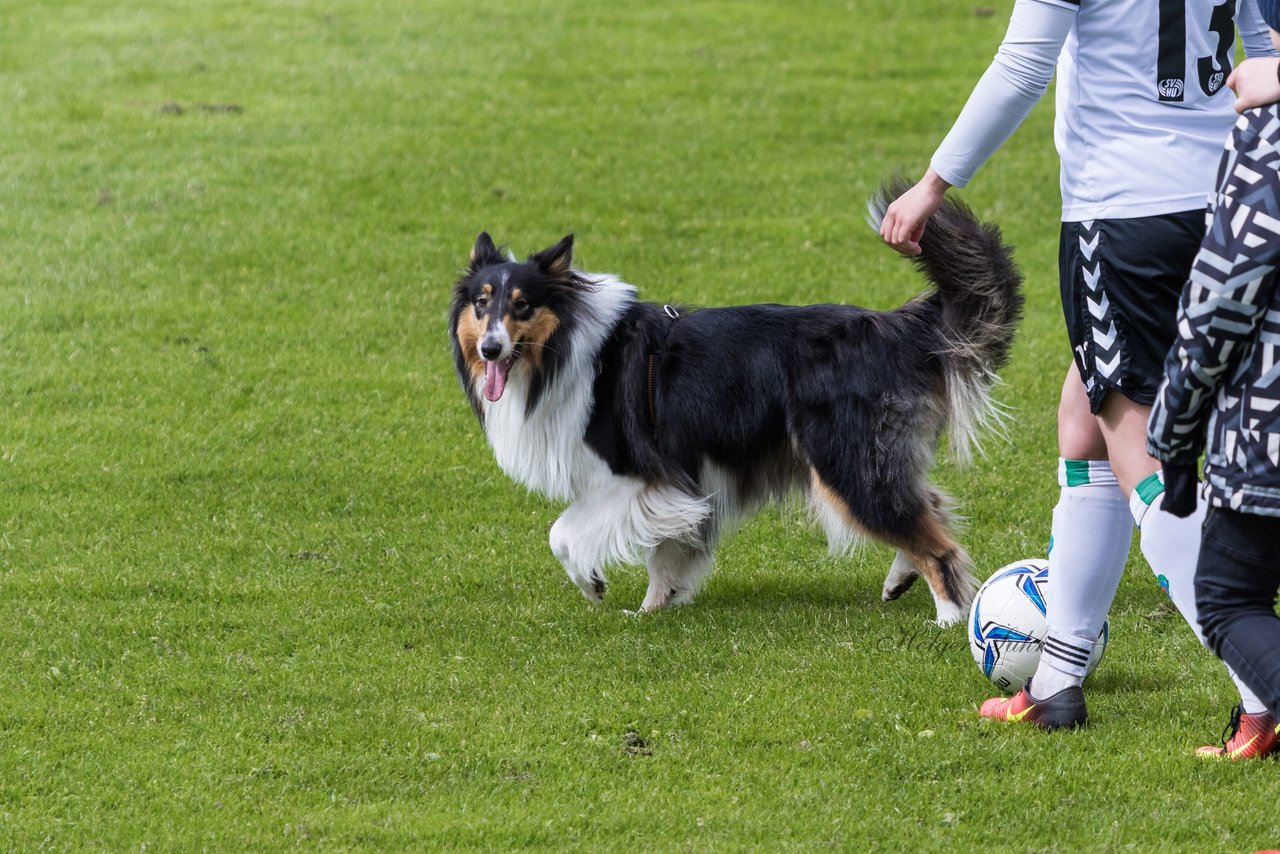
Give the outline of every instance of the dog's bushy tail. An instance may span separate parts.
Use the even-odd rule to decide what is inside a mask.
[[[947,397],[951,456],[962,462],[969,460],[985,429],[999,423],[999,413],[989,394],[999,371],[1008,361],[1015,329],[1023,311],[1022,276],[1013,260],[1011,247],[1005,243],[997,226],[983,222],[963,203],[948,198],[928,222],[920,242],[922,253],[910,259],[934,287],[943,310],[938,330]],[[906,180],[896,176],[884,184],[869,205],[870,220],[877,231],[889,203],[911,187]]]

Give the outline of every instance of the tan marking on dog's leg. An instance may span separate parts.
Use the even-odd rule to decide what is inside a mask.
[[[815,516],[827,536],[830,554],[837,555],[845,553],[852,547],[860,534],[864,533],[847,505],[841,497],[823,481],[815,469],[810,468],[810,500]]]
[[[940,494],[930,488],[913,532],[907,535],[900,535],[874,530],[861,523],[844,500],[811,468],[811,487],[815,496],[856,533],[864,534],[898,549],[899,553],[890,569],[883,594],[886,599],[897,598],[889,595],[898,585],[890,583],[905,579],[908,564],[927,580],[934,599],[938,625],[949,625],[963,619],[977,585],[970,571],[971,560],[951,534],[944,522],[945,502]],[[909,587],[909,583],[897,591],[898,596]]]
[[[854,518],[850,512],[848,506],[840,496],[829,486],[823,481],[817,470],[810,467],[810,479],[811,489],[822,501],[842,515],[849,525],[855,524]]]
[[[934,512],[928,510],[922,514],[916,535],[900,547],[919,569],[929,585],[937,612],[936,622],[943,627],[963,620],[977,586],[970,570],[971,560]]]

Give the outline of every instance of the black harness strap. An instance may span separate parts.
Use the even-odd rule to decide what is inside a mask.
[[[669,320],[657,350],[650,352],[647,358],[647,392],[648,412],[652,438],[656,442],[658,438],[658,430],[655,387],[655,368],[661,358],[661,354],[672,328],[680,317],[679,313],[672,305],[663,305],[663,310]]]

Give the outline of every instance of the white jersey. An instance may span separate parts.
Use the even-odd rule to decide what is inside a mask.
[[[1104,0],[1017,0],[1001,47],[930,163],[936,173],[954,186],[962,186],[1019,125],[1057,75],[1055,137],[1061,164],[1062,219],[1068,221],[1149,216],[1206,207],[1222,145],[1234,122],[1233,96],[1225,86],[1234,58],[1236,18],[1248,56],[1275,54],[1254,0]]]
[[[1141,217],[1201,208],[1206,206],[1223,144],[1235,121],[1234,96],[1224,85],[1234,63],[1235,0],[1118,0],[1058,0],[1058,6],[1078,5],[1077,17],[1060,54],[1057,70],[1055,140],[1061,163],[1062,220],[1069,221]],[[1241,18],[1246,33],[1265,32],[1251,3],[1246,1]]]

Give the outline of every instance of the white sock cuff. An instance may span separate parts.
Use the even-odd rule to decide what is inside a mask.
[[[1075,635],[1063,635],[1048,633],[1042,649],[1041,666],[1047,665],[1060,672],[1082,680],[1086,674],[1096,641],[1086,641]]]
[[[1268,711],[1267,707],[1261,700],[1243,681],[1229,664],[1226,668],[1240,695],[1243,711],[1247,714],[1258,714]]]
[[[1058,483],[1062,487],[1119,485],[1108,460],[1079,460],[1059,458],[1058,473]]]
[[[1129,499],[1130,510],[1137,526],[1141,528],[1142,522],[1148,511],[1156,502],[1164,492],[1165,486],[1162,471],[1157,471],[1144,479],[1136,486]]]

